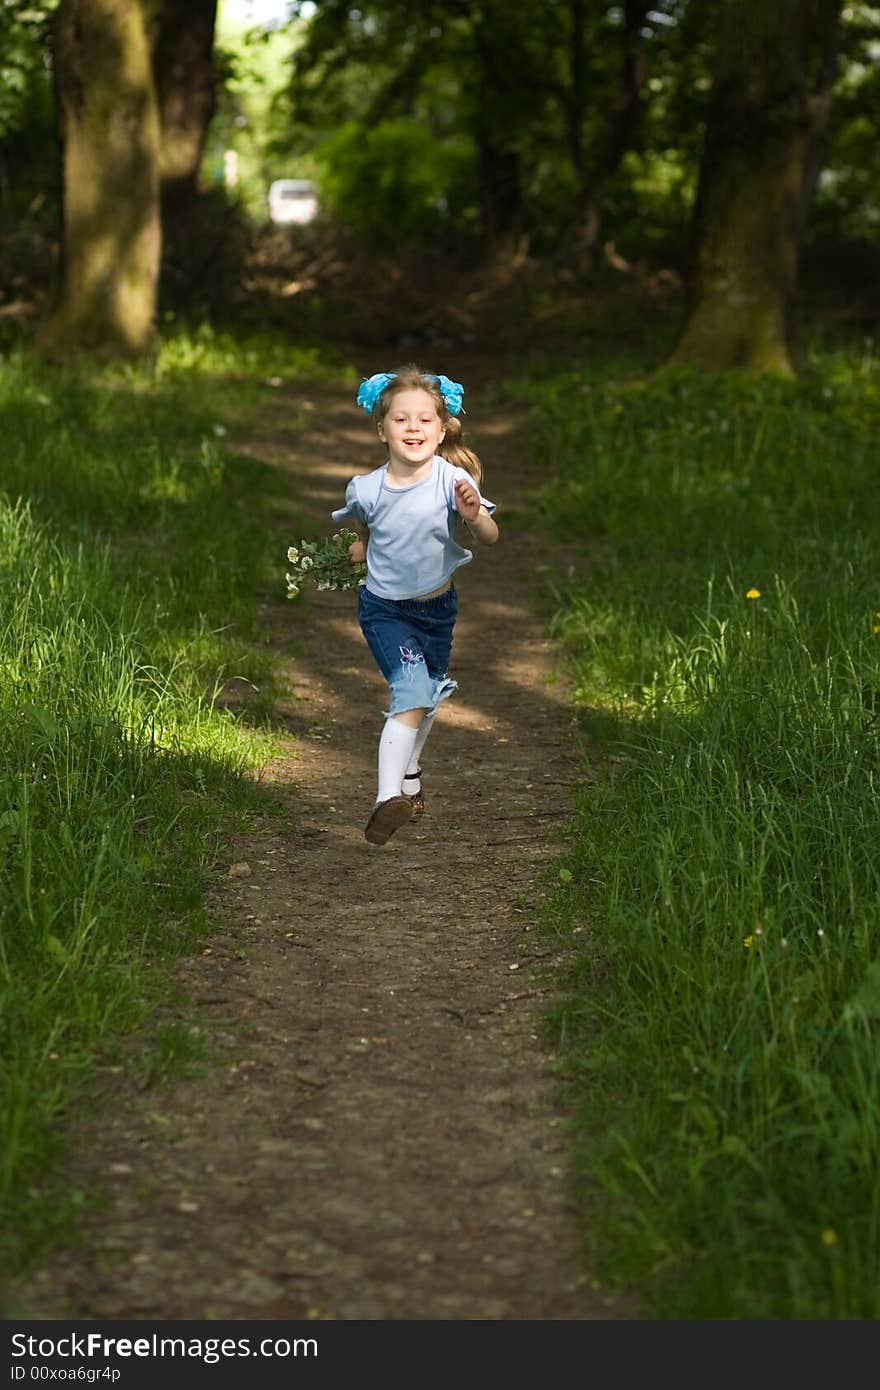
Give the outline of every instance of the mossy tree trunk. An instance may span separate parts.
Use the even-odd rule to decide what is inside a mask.
[[[53,311],[38,338],[38,347],[51,356],[63,356],[82,350],[105,356],[136,356],[150,349],[154,336],[161,235],[159,195],[160,125],[151,61],[149,29],[150,0],[61,0],[55,34],[55,66],[63,165],[63,229],[59,286]]]
[[[710,370],[738,369],[792,375],[792,311],[811,154],[828,112],[829,87],[818,93],[811,89],[811,69],[815,49],[835,27],[842,0],[721,0],[714,86],[701,167],[695,217],[695,248],[689,315],[671,363],[692,363]]]

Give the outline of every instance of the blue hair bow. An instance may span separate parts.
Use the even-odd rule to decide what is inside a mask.
[[[357,402],[367,413],[372,413],[378,399],[389,383],[395,379],[396,373],[377,373],[363,380],[357,394]],[[437,374],[433,377],[438,383],[442,395],[450,414],[457,415],[463,411],[463,386],[459,383],[454,382],[444,375]]]
[[[463,386],[459,383],[451,381],[447,376],[438,374],[436,378],[448,410],[453,416],[461,413],[463,409]]]
[[[368,413],[372,412],[379,397],[386,387],[396,376],[392,373],[377,373],[368,378],[363,380],[357,394],[357,404],[361,405]]]

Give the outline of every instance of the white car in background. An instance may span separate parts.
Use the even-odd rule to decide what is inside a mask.
[[[268,193],[268,207],[270,220],[276,224],[297,224],[304,225],[313,221],[318,211],[317,188],[313,181],[305,179],[281,179],[271,182]]]

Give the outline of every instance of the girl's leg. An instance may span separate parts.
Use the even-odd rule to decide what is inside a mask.
[[[408,795],[413,796],[421,790],[420,780],[418,775],[421,767],[421,754],[428,737],[430,735],[437,712],[436,708],[423,716],[416,732],[416,737],[409,762],[406,769],[404,790]]]
[[[420,626],[420,635],[428,673],[433,679],[442,679],[447,675],[450,657],[453,633],[457,612],[457,596],[453,585],[439,602],[431,605],[431,610]],[[421,796],[421,782],[420,778],[422,750],[431,732],[439,706],[435,706],[432,710],[422,712],[424,716],[419,725],[416,739],[405,776],[403,790],[415,802],[413,815],[419,815],[424,809],[424,802]]]
[[[390,688],[392,710],[385,722],[379,746],[377,799],[364,832],[369,842],[382,844],[412,817],[415,798],[402,791],[406,770],[419,768],[418,757],[434,721],[427,711],[438,701],[448,696],[456,684],[445,676],[455,614],[454,590],[423,616],[416,605],[381,600],[362,587],[359,591],[359,616],[364,636]],[[415,707],[406,707],[414,695],[419,702]],[[405,792],[415,787],[409,778]],[[439,625],[434,608],[441,609]]]
[[[378,757],[378,781],[377,802],[382,802],[400,796],[405,773],[411,762],[420,727],[424,722],[425,710],[407,710],[386,719],[379,744]]]
[[[377,799],[365,828],[365,838],[373,844],[384,845],[396,830],[411,819],[411,801],[402,791],[403,778],[417,735],[416,719],[421,720],[424,710],[407,711],[386,719],[379,745]]]

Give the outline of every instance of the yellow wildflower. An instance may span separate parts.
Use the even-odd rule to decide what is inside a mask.
[[[752,600],[758,599],[760,596],[760,590],[754,587],[753,587],[748,590],[746,594],[746,598]]]
[[[823,1244],[827,1247],[832,1248],[839,1243],[839,1238],[835,1230],[830,1227],[825,1227],[821,1233],[821,1239]]]
[[[743,940],[743,944],[746,949],[751,948],[754,944],[754,937],[751,935],[747,935]]]

